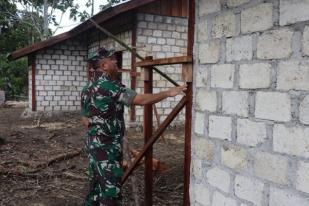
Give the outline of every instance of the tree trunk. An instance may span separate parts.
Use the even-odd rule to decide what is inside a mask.
[[[44,22],[43,35],[44,37],[42,38],[47,39],[48,35],[49,26],[48,17],[48,4],[47,0],[44,0],[43,11],[43,13],[44,17],[43,15]]]

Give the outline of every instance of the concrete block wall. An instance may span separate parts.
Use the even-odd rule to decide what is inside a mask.
[[[268,0],[264,1],[254,0],[196,0],[196,33],[194,51],[195,60],[194,69],[194,95],[192,145],[192,159],[190,193],[191,205],[206,206],[309,206],[309,22],[309,0]]]
[[[80,91],[87,81],[87,62],[86,64],[87,49],[86,45],[83,45],[83,41],[75,40],[69,40],[44,50],[39,51],[36,55],[36,89],[37,111],[51,112],[64,111],[80,111]],[[32,110],[32,88],[31,90],[32,81],[31,68],[29,74],[29,106]]]
[[[159,58],[163,58],[186,55],[187,41],[187,19],[185,18],[164,16],[140,13],[138,14],[137,33],[137,52],[144,57],[145,56],[153,56],[154,59]],[[165,119],[165,118],[172,110],[182,97],[178,96],[173,98],[168,98],[165,100],[156,104],[157,109],[161,122]],[[183,84],[181,76],[181,65],[171,65],[156,67],[171,77],[175,81],[181,85]],[[174,86],[158,74],[159,73],[154,72],[153,77],[153,92],[156,93],[167,89]],[[137,106],[136,109],[136,121],[142,123],[143,121],[143,107]],[[183,124],[184,120],[184,111],[182,111],[175,119],[172,124]],[[142,76],[137,79],[137,92],[143,93],[143,79]],[[154,114],[154,125],[157,121]],[[139,67],[138,70],[143,75],[142,71]]]

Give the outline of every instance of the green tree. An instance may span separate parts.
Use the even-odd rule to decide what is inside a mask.
[[[27,94],[28,74],[27,76],[28,71],[26,58],[21,59],[13,62],[9,62],[6,57],[8,53],[13,51],[19,48],[24,47],[38,40],[38,35],[33,28],[29,25],[22,22],[24,21],[18,21],[10,14],[14,14],[19,13],[15,5],[5,0],[0,0],[0,89],[5,90],[7,98],[11,99],[21,95],[23,96]],[[25,13],[19,12],[20,18],[29,18]]]

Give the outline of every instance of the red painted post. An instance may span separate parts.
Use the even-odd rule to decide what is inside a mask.
[[[32,78],[32,111],[37,111],[37,107],[36,94],[36,56],[35,54],[33,55],[29,58],[31,62],[31,66]]]
[[[183,205],[185,206],[189,206],[190,204],[189,186],[190,184],[190,175],[191,153],[191,141],[192,109],[192,81],[188,81],[187,84],[187,89],[186,96],[187,100],[185,114],[185,143],[184,172],[184,186]],[[195,0],[189,0],[189,6],[188,11],[189,9],[188,18],[188,34],[187,55],[189,56],[193,56],[194,33],[195,17]],[[193,69],[193,65],[191,68]]]
[[[152,147],[151,147],[146,154],[145,159],[145,205],[150,206],[152,206],[152,192],[153,180],[152,167],[153,151]],[[144,105],[144,136],[145,146],[149,140],[152,136],[153,121],[152,104],[148,105]],[[148,67],[144,68],[144,93],[152,93],[153,87],[153,73],[152,68],[146,68]],[[151,57],[146,57],[146,59],[150,60],[153,58]]]

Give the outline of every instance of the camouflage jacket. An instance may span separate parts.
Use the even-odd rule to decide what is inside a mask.
[[[88,134],[93,135],[98,135],[109,136],[113,137],[118,135],[123,136],[125,126],[124,121],[124,105],[129,106],[133,100],[136,95],[135,91],[127,88],[119,82],[111,80],[107,75],[103,74],[98,79],[93,81],[89,81],[82,91],[81,96],[81,115],[89,118],[89,129]]]

